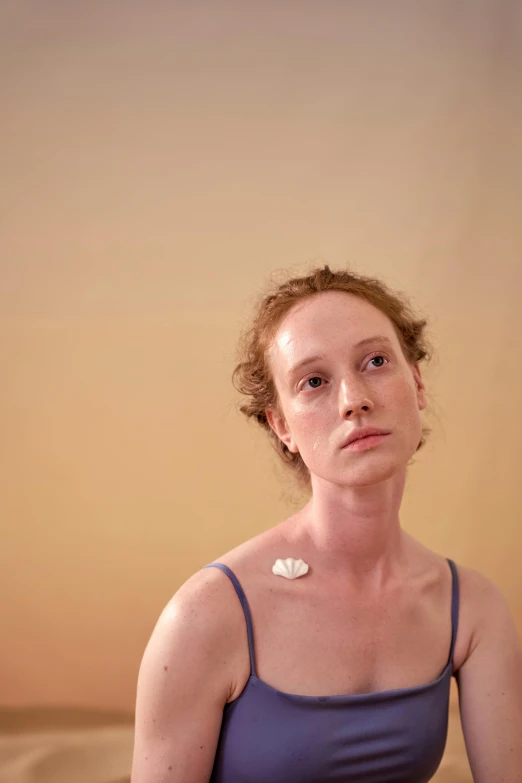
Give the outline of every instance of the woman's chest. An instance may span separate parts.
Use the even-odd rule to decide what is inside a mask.
[[[292,590],[288,589],[252,589],[248,600],[252,617],[256,676],[274,688],[289,693],[313,696],[366,693],[418,686],[432,681],[440,675],[447,663],[451,645],[451,588],[448,584],[435,589],[402,590],[373,601],[362,600],[350,595],[322,594],[317,592]],[[238,685],[232,699],[240,693],[250,674],[248,648],[244,646],[239,667]]]

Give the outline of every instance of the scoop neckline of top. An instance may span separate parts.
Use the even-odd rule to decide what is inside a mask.
[[[281,696],[298,701],[305,701],[314,702],[377,700],[381,698],[411,694],[428,690],[438,685],[447,676],[448,670],[451,670],[452,662],[450,659],[441,673],[437,678],[429,682],[406,688],[391,689],[358,694],[339,694],[320,696],[295,694],[279,690],[259,678],[254,674],[250,674],[249,681],[253,679],[269,690],[276,693]],[[240,698],[241,693],[235,701]]]

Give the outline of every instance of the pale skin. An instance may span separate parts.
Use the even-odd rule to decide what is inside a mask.
[[[391,321],[379,310],[356,296],[332,290],[304,300],[292,309],[279,326],[270,350],[270,361],[280,406],[266,411],[270,426],[291,451],[300,453],[311,474],[312,497],[295,515],[215,559],[231,567],[248,597],[255,629],[257,676],[282,692],[311,695],[363,693],[422,685],[437,678],[446,664],[451,638],[451,573],[445,557],[429,550],[401,528],[399,515],[408,466],[420,440],[426,393],[420,368],[405,359]],[[250,669],[244,615],[228,576],[211,567],[195,573],[175,594],[161,614],[143,657],[138,683],[132,783],[207,783],[210,778],[225,704],[239,697],[248,680]],[[522,646],[508,603],[496,585],[480,573],[457,563],[460,588],[459,625],[452,665],[458,676],[461,722],[474,783],[519,783],[522,766]],[[390,432],[380,443],[360,453],[340,449],[345,437],[358,426],[377,426]],[[271,567],[277,557],[303,558],[310,566],[309,574],[291,582],[271,574]],[[293,371],[295,364],[317,355],[322,356]]]

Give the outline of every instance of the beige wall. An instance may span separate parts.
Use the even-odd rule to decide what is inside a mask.
[[[522,11],[516,0],[441,2],[151,2],[71,3],[66,2],[4,2],[1,31],[2,138],[0,335],[1,345],[1,597],[0,702],[6,705],[73,705],[133,708],[138,664],[157,614],[187,576],[231,547],[280,521],[292,510],[265,440],[234,411],[237,395],[230,382],[236,340],[254,298],[274,269],[301,271],[314,259],[376,275],[409,294],[431,319],[438,359],[427,372],[434,408],[431,440],[411,471],[402,514],[403,526],[436,551],[483,571],[503,588],[522,631],[521,531],[522,397],[521,251]]]

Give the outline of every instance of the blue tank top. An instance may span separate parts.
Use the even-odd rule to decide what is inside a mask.
[[[214,562],[203,567],[218,567],[231,579],[244,611],[247,629],[251,671],[247,684],[235,700],[225,705],[210,783],[379,783],[424,783],[434,776],[443,757],[447,736],[453,653],[458,625],[459,590],[457,569],[453,561],[448,559],[452,574],[452,636],[448,663],[436,680],[419,686],[368,693],[325,696],[296,695],[278,690],[256,677],[252,619],[245,594],[236,576],[225,564]]]

